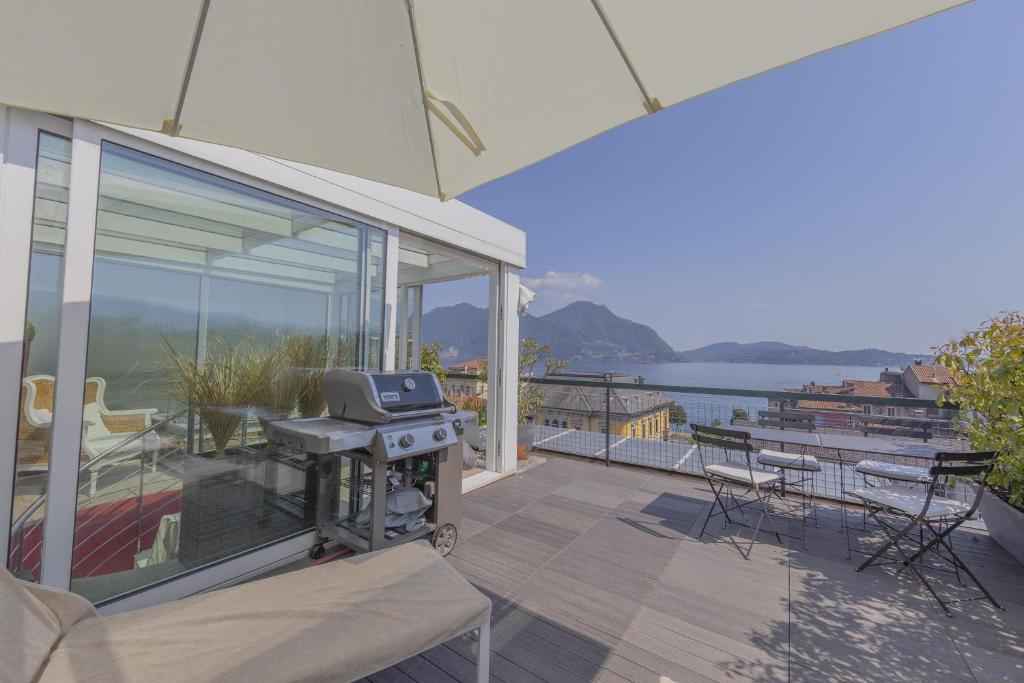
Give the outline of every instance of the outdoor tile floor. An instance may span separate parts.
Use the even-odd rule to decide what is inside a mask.
[[[748,561],[735,545],[750,536],[744,528],[741,537],[725,531],[721,517],[713,519],[703,539],[696,538],[712,497],[699,479],[552,456],[549,462],[468,495],[458,545],[449,560],[493,600],[492,679],[509,682],[648,681],[972,681],[1024,681],[1024,568],[981,532],[958,532],[957,549],[1007,609],[1001,613],[983,601],[964,603],[949,619],[909,575],[898,579],[886,566],[855,573],[857,558],[848,561],[838,510],[823,510],[820,529],[809,528],[806,551],[799,539],[799,523],[777,522],[794,535],[782,544],[762,533]],[[369,678],[373,681],[472,681],[474,672],[469,641],[458,639]]]

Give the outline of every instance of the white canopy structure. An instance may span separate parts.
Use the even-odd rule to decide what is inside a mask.
[[[294,3],[271,0],[0,0],[0,103],[139,128],[222,144],[331,169],[446,199],[525,166],[615,126],[755,74],[962,4],[964,0],[775,0],[768,2],[733,0],[563,0],[519,2],[504,0],[324,0]]]

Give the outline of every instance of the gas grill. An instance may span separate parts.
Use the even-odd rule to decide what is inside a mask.
[[[310,554],[315,560],[323,556],[327,542],[337,541],[358,551],[373,551],[428,536],[443,555],[451,551],[457,539],[457,526],[461,518],[462,436],[465,427],[476,422],[476,413],[458,410],[444,400],[439,381],[432,373],[419,371],[367,372],[340,369],[327,372],[322,389],[329,417],[278,421],[270,423],[267,436],[282,448],[301,453],[314,464],[317,478],[316,522],[319,536]],[[397,514],[388,503],[397,504],[399,498],[430,501],[419,526],[419,517],[413,515],[411,523],[395,525]],[[419,489],[422,499],[414,492],[398,493],[406,489]]]

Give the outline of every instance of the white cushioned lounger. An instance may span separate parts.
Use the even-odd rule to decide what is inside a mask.
[[[197,683],[231,681],[350,681],[372,674],[470,631],[480,629],[480,668],[486,681],[491,603],[428,544],[417,542],[343,561],[312,567],[136,611],[98,617],[90,604],[76,595],[23,583],[0,570],[0,606],[6,610],[0,630],[0,679],[14,683],[33,681],[178,682]],[[7,664],[12,662],[18,669],[7,671]]]

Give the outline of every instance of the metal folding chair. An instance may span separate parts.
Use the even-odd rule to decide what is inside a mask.
[[[767,449],[761,449],[757,457],[758,464],[764,467],[773,469],[782,475],[781,485],[776,490],[780,502],[786,509],[789,516],[801,521],[801,539],[803,547],[807,550],[806,533],[807,518],[813,515],[816,528],[818,524],[818,518],[816,502],[816,490],[814,484],[814,475],[823,471],[815,456],[803,454],[795,454]],[[802,497],[795,505],[786,496],[787,489],[797,489]]]
[[[770,515],[770,499],[783,478],[777,473],[753,467],[751,459],[752,447],[749,433],[744,431],[691,424],[691,430],[696,442],[702,470],[715,498],[711,510],[705,520],[698,538],[702,537],[711,518],[720,515],[725,516],[726,524],[734,524],[753,529],[749,547],[744,554],[748,558],[763,522],[767,519],[773,533],[781,544],[781,536]],[[725,454],[724,462],[710,463],[705,449],[720,448]],[[755,525],[748,524],[744,508],[752,506],[761,510]],[[738,512],[741,520],[730,516],[729,512]],[[743,489],[738,496],[737,491]]]
[[[898,485],[879,486],[854,490],[852,495],[862,500],[869,514],[888,538],[856,571],[880,564],[899,564],[898,574],[908,568],[950,616],[949,604],[985,598],[998,608],[1003,609],[957,554],[949,537],[963,523],[974,516],[980,504],[987,478],[994,466],[996,454],[992,452],[941,452],[936,455],[929,472],[931,477],[926,490]],[[929,553],[951,566],[959,582],[961,570],[969,577],[981,592],[982,596],[953,600],[943,600],[925,575],[930,568],[920,561]],[[890,549],[894,549],[900,559],[894,561],[881,559]],[[966,501],[948,497],[959,489],[966,490]]]

